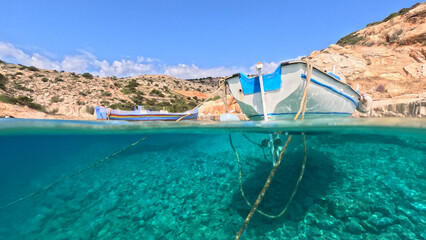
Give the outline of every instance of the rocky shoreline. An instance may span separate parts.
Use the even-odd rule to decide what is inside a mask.
[[[374,100],[371,112],[367,114],[357,112],[356,111],[352,117],[356,118],[377,117],[394,117],[403,118],[407,117],[412,118],[426,118],[426,92],[419,94],[409,94],[387,99]],[[3,103],[0,102],[0,118],[10,117],[13,118],[38,119],[52,119],[75,120],[96,120],[96,116],[88,114],[84,111],[76,116],[72,115],[49,114],[32,109],[26,106],[19,106]],[[208,102],[200,107],[198,120],[207,121],[218,121],[221,114],[226,113],[225,103],[221,100],[217,100]],[[230,113],[237,114],[241,120],[249,120],[242,112],[237,103],[228,104],[228,112]],[[228,101],[232,98],[228,95]]]

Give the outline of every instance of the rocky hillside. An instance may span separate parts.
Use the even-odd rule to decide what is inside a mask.
[[[336,74],[340,75],[344,81],[355,87],[359,84],[361,91],[370,94],[375,100],[380,99],[393,97],[405,94],[413,94],[426,92],[426,3],[421,3],[408,8],[401,9],[399,12],[393,13],[381,21],[369,24],[363,29],[350,34],[341,39],[335,44],[329,46],[329,48],[312,52],[308,57],[314,64],[324,69],[331,70],[334,64],[336,68]]]
[[[218,79],[211,78],[190,80],[185,80],[163,75],[147,75],[127,78],[105,77],[105,78],[94,76],[88,73],[80,74],[39,69],[38,68],[12,64],[0,61],[0,102],[24,106],[44,112],[48,114],[44,118],[93,119],[94,105],[126,110],[132,109],[134,105],[142,105],[151,110],[165,109],[172,112],[186,111],[193,108],[206,98],[210,98],[218,85]],[[10,115],[10,107],[0,106],[0,116]]]

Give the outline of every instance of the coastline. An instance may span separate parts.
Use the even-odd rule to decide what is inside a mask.
[[[372,112],[368,114],[364,114],[356,112],[351,116],[355,118],[399,117],[397,118],[411,117],[426,118],[426,92],[416,94],[407,94],[385,99],[378,99],[373,102],[372,108]],[[71,114],[67,115],[61,114],[50,114],[35,110],[25,106],[14,105],[0,102],[0,118],[10,117],[14,118],[35,119],[77,120],[84,120],[92,121],[96,120],[96,116],[85,112],[78,114]],[[220,115],[226,112],[223,101],[219,99],[208,104],[208,106],[202,106],[199,115],[198,120],[203,121],[218,121]],[[236,103],[228,105],[229,112],[237,114],[241,120],[247,120],[247,118],[240,110]]]

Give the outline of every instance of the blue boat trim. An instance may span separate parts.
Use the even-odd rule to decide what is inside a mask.
[[[307,114],[314,114],[312,115],[319,114],[325,114],[346,115],[352,115],[352,113],[342,112],[305,112],[305,116]],[[269,116],[282,115],[296,115],[297,113],[295,112],[293,113],[270,113],[266,114]],[[254,115],[248,116],[249,118],[254,117],[263,117],[263,113],[262,115]]]
[[[340,81],[342,79],[340,77],[336,75],[331,72],[328,72],[326,73],[332,76]]]
[[[331,90],[336,93],[341,95],[353,102],[356,106],[357,108],[358,106],[358,101],[355,100],[355,99],[348,95],[344,93],[343,93],[336,89],[331,86],[325,84],[318,81],[313,78],[311,78],[311,81],[319,85],[327,88]],[[301,74],[301,77],[306,79],[308,77],[304,74]]]
[[[260,92],[260,83],[259,78],[258,76],[250,78],[246,75],[243,72],[239,74],[241,86],[244,94],[251,94],[255,93]],[[279,89],[281,88],[281,68],[280,66],[271,74],[267,74],[262,76],[264,85],[264,90],[265,92]]]

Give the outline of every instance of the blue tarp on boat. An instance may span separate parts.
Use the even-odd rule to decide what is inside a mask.
[[[263,79],[264,89],[265,92],[268,91],[279,89],[281,88],[281,64],[275,71],[275,72],[271,74],[263,75]],[[246,75],[242,73],[240,75],[240,80],[242,88],[244,94],[252,94],[258,92],[260,92],[260,84],[258,75],[257,77],[250,78]]]

